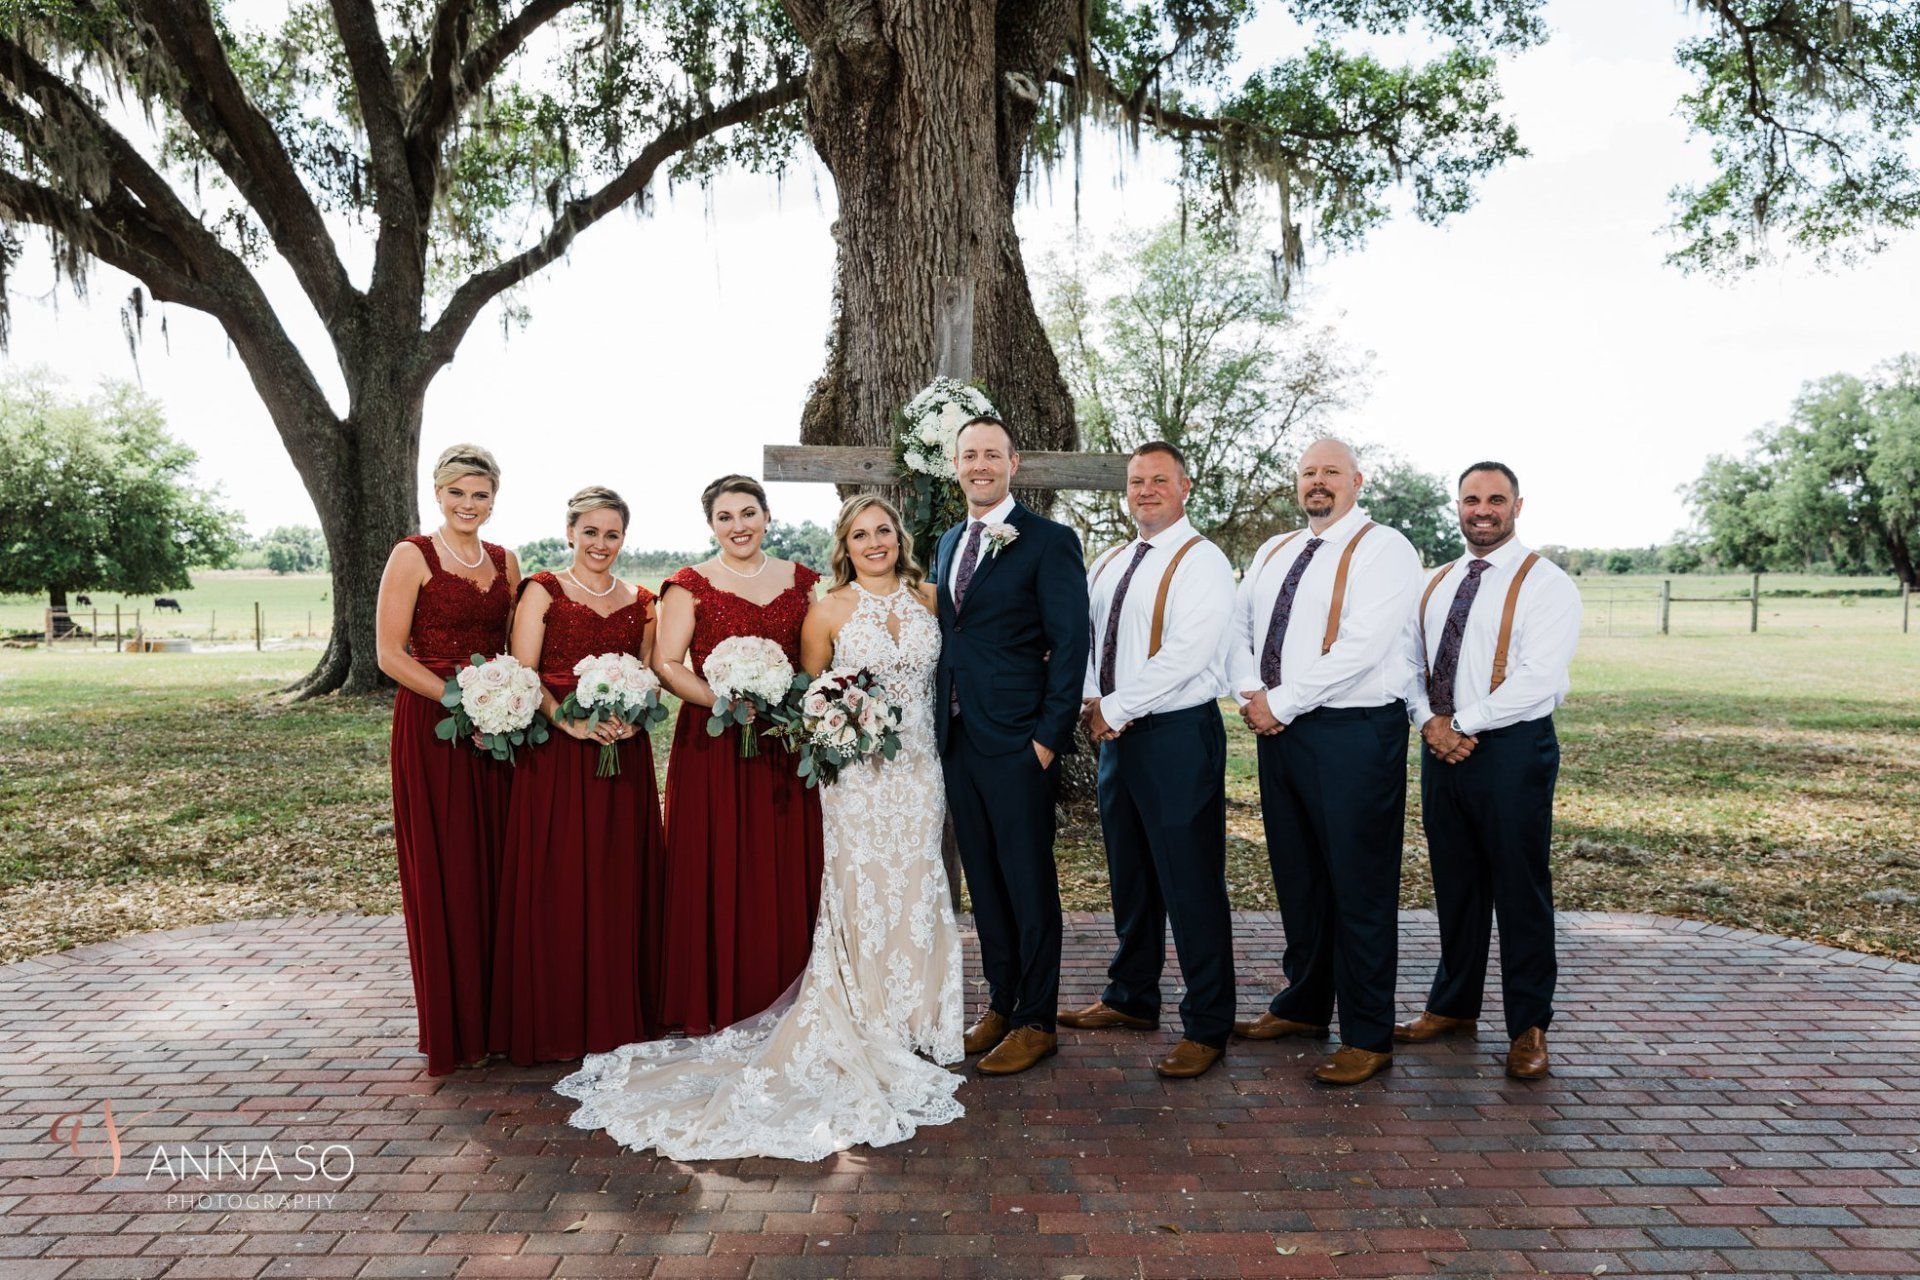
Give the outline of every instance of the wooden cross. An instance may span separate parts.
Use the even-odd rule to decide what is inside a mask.
[[[763,478],[770,481],[831,483],[876,487],[901,481],[891,447],[769,445],[764,447]],[[1021,452],[1016,488],[1034,490],[1124,491],[1126,486],[1126,454],[1055,451]],[[974,283],[970,278],[942,277],[938,282],[939,295],[936,328],[937,374],[965,382],[971,378]]]
[[[763,478],[770,481],[831,483],[876,487],[901,481],[891,447],[769,445],[764,447]],[[1053,451],[1021,452],[1016,488],[1034,490],[1125,491],[1127,460],[1126,454]],[[974,283],[970,278],[942,277],[937,281],[936,374],[966,382],[971,379]],[[953,906],[960,908],[961,869],[949,815],[943,836],[943,854]]]

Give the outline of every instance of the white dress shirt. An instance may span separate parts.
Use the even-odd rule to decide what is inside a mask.
[[[1008,520],[1015,506],[1015,499],[1010,492],[1001,502],[984,515],[975,517],[970,514],[962,525],[959,540],[956,545],[947,585],[951,595],[958,578],[959,568],[965,556],[967,543],[971,533],[971,523],[976,519],[986,524],[1003,523]],[[975,569],[977,573],[980,562],[984,562],[989,553],[985,531],[983,529]]]
[[[1115,692],[1101,696],[1099,680],[1111,603],[1142,540],[1136,537],[1117,552],[1103,554],[1105,568],[1090,586],[1092,638],[1083,696],[1100,699],[1101,713],[1109,727],[1118,730],[1137,717],[1211,703],[1227,692],[1227,657],[1235,589],[1231,565],[1224,552],[1209,540],[1194,546],[1179,563],[1167,597],[1160,651],[1149,658],[1154,605],[1169,562],[1198,531],[1186,517],[1144,542],[1151,548],[1138,562],[1123,602],[1115,646]]]
[[[1489,561],[1466,621],[1455,682],[1455,720],[1467,736],[1551,715],[1569,691],[1568,669],[1578,641],[1582,610],[1578,589],[1558,566],[1543,558],[1535,563],[1522,584],[1516,607],[1505,678],[1499,689],[1491,692],[1492,666],[1507,594],[1528,549],[1516,538],[1482,557],[1472,550],[1450,566],[1425,603],[1425,652],[1418,625],[1409,629],[1406,646],[1409,668],[1408,712],[1415,727],[1423,727],[1433,714],[1426,684],[1454,598],[1468,574],[1467,564],[1477,556]]]
[[[1401,532],[1377,524],[1353,552],[1336,643],[1321,654],[1339,562],[1349,543],[1370,518],[1358,506],[1320,532],[1303,531],[1268,559],[1283,533],[1261,545],[1250,563],[1236,599],[1230,657],[1230,688],[1243,705],[1243,694],[1263,687],[1261,667],[1275,602],[1292,567],[1312,537],[1323,539],[1297,587],[1282,648],[1282,684],[1266,690],[1269,710],[1283,725],[1318,707],[1365,707],[1386,705],[1404,696],[1406,681],[1405,635],[1423,583],[1419,556]]]

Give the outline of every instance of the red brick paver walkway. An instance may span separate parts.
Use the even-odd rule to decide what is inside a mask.
[[[1529,1086],[1503,1078],[1497,1026],[1478,1041],[1403,1050],[1388,1077],[1344,1093],[1309,1086],[1300,1044],[1242,1046],[1201,1082],[1160,1082],[1148,1062],[1173,1035],[1072,1035],[1057,1059],[1022,1078],[966,1084],[967,1118],[896,1148],[854,1151],[818,1167],[759,1160],[685,1167],[619,1151],[602,1135],[570,1130],[550,1070],[493,1069],[436,1081],[418,1074],[403,935],[397,920],[329,917],[200,927],[106,944],[0,968],[0,1277],[442,1276],[1175,1277],[1486,1274],[1918,1274],[1920,1264],[1920,968],[1739,931],[1648,917],[1575,915],[1563,919],[1563,1006],[1553,1079]],[[1278,920],[1239,916],[1244,1009],[1278,973]],[[1095,994],[1108,939],[1104,920],[1080,916],[1069,923],[1069,1000]],[[1402,996],[1412,1009],[1433,962],[1432,918],[1406,917]]]

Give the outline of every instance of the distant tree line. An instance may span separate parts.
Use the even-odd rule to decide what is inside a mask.
[[[1891,573],[1910,588],[1920,589],[1920,357],[1909,354],[1886,363],[1864,378],[1842,373],[1805,384],[1786,421],[1757,431],[1744,455],[1715,455],[1687,492],[1701,530],[1700,552],[1720,564],[1743,569],[1820,570],[1846,574]]]
[[[805,564],[823,574],[829,573],[832,539],[831,530],[811,520],[797,524],[773,520],[762,545],[768,554]],[[650,550],[624,550],[616,560],[615,575],[628,579],[654,577],[672,573],[681,567],[705,560],[714,554],[712,546],[696,551]],[[563,537],[546,537],[520,545],[516,551],[523,573],[560,570],[571,562],[571,553]]]

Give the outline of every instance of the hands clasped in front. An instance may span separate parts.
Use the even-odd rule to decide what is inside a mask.
[[[1436,714],[1427,720],[1421,730],[1422,737],[1436,758],[1447,764],[1457,764],[1465,760],[1479,744],[1476,737],[1460,733],[1453,728],[1450,717]]]

